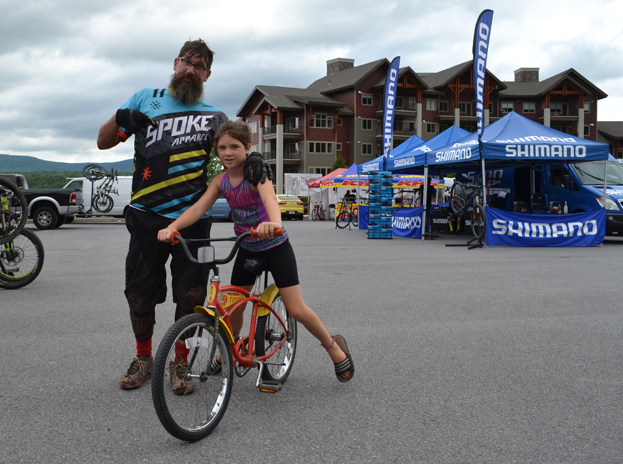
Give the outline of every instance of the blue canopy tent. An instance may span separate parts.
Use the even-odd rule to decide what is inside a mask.
[[[387,163],[382,155],[359,165],[357,169],[358,174],[366,174],[372,171],[385,171]],[[424,143],[424,140],[417,136],[414,135],[390,151],[389,155],[389,159],[396,157],[407,151],[412,149]]]
[[[485,163],[488,168],[493,169],[565,163],[573,163],[593,161],[608,161],[609,145],[592,141],[555,130],[526,118],[514,112],[512,112],[485,128],[479,145],[477,132],[438,149],[426,152],[426,176],[429,167],[437,172],[478,171],[481,168],[483,191],[486,191]],[[531,178],[532,192],[534,192],[534,171]],[[604,198],[606,195],[606,185],[604,185]],[[485,205],[487,198],[483,198]]]
[[[426,153],[430,151],[447,145],[455,141],[470,135],[470,132],[455,126],[451,126],[450,128],[425,142],[392,158],[387,160],[385,168],[390,171],[405,172],[422,172],[423,168],[426,163]]]

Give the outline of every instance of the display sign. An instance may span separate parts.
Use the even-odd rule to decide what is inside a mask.
[[[423,205],[415,208],[408,208],[394,209],[392,212],[392,235],[401,237],[418,238],[422,238]]]
[[[603,243],[606,229],[606,214],[604,209],[586,213],[568,214],[543,214],[537,215],[529,214],[513,213],[490,207],[485,207],[486,219],[486,227],[485,238],[487,246],[545,247],[570,247],[593,246]]]

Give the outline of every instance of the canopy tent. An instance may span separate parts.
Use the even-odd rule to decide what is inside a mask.
[[[471,133],[454,125],[436,136],[397,156],[388,160],[385,166],[386,170],[400,172],[413,172],[414,170],[423,171],[423,167],[426,163],[426,153],[447,145],[453,142],[466,137]]]
[[[346,171],[348,169],[346,168],[338,168],[330,173],[313,181],[313,182],[308,183],[308,187],[311,188],[319,188],[320,186],[321,181],[325,180],[330,179]]]
[[[367,174],[358,174],[358,165],[354,163],[348,169],[329,179],[321,180],[320,184],[321,188],[346,188],[353,189],[359,187],[367,187],[369,183]],[[392,175],[392,186],[395,188],[417,188],[423,184],[424,180],[424,176],[411,174],[398,174]],[[435,187],[438,184],[435,178],[432,183]]]
[[[472,170],[481,168],[481,160],[486,160],[488,168],[504,168],[562,163],[607,160],[609,149],[607,144],[591,141],[555,130],[524,117],[514,111],[499,120],[485,127],[480,145],[476,132],[443,147],[427,152],[425,164],[436,171],[440,169],[446,172],[461,170]]]
[[[484,128],[481,141],[478,141],[478,134],[474,133],[445,146],[426,153],[425,176],[431,168],[435,173],[463,171],[481,171],[482,191],[486,191],[485,163],[489,169],[519,167],[525,166],[532,167],[540,165],[608,160],[609,145],[577,137],[555,130],[524,117],[515,112],[511,112],[497,121]],[[531,178],[531,190],[534,194],[534,171]],[[483,199],[485,207],[487,199],[485,195]],[[604,198],[607,192],[604,184]]]
[[[424,140],[417,136],[414,135],[390,151],[388,160],[389,159],[399,156],[403,153],[412,149],[424,143]],[[382,155],[359,165],[357,169],[359,174],[365,174],[372,171],[382,171],[386,170],[387,160],[386,161]]]

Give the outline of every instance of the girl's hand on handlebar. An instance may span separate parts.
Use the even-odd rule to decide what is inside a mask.
[[[282,235],[278,233],[274,234],[276,229],[282,230],[282,223],[267,222],[263,222],[257,226],[255,235],[261,239],[268,239],[276,235]]]
[[[178,231],[174,230],[176,229],[166,228],[165,229],[161,229],[158,233],[157,239],[161,242],[166,242],[170,243],[172,241],[171,238],[174,233]]]

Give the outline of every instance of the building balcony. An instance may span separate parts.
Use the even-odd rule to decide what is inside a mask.
[[[291,164],[299,164],[302,158],[301,153],[284,153],[283,157],[284,163]],[[276,151],[272,151],[268,152],[264,152],[263,155],[266,160],[271,161],[276,161],[277,157]]]
[[[394,129],[393,132],[393,136],[396,137],[401,137],[408,138],[414,135],[416,135],[416,132],[415,127],[414,129],[404,130],[400,130]],[[382,128],[378,128],[376,132],[376,138],[382,138],[383,136],[383,132]]]
[[[284,132],[283,136],[284,140],[291,141],[297,141],[301,140],[302,136],[302,132],[300,127],[296,127],[288,128],[284,127]],[[276,126],[272,126],[268,127],[264,127],[264,133],[263,140],[275,140],[277,135]]]
[[[408,102],[401,105],[395,105],[394,109],[395,113],[395,116],[406,117],[415,117],[417,114],[417,103],[413,103],[409,104]],[[376,111],[377,117],[382,117],[384,110],[384,104],[378,104]]]

